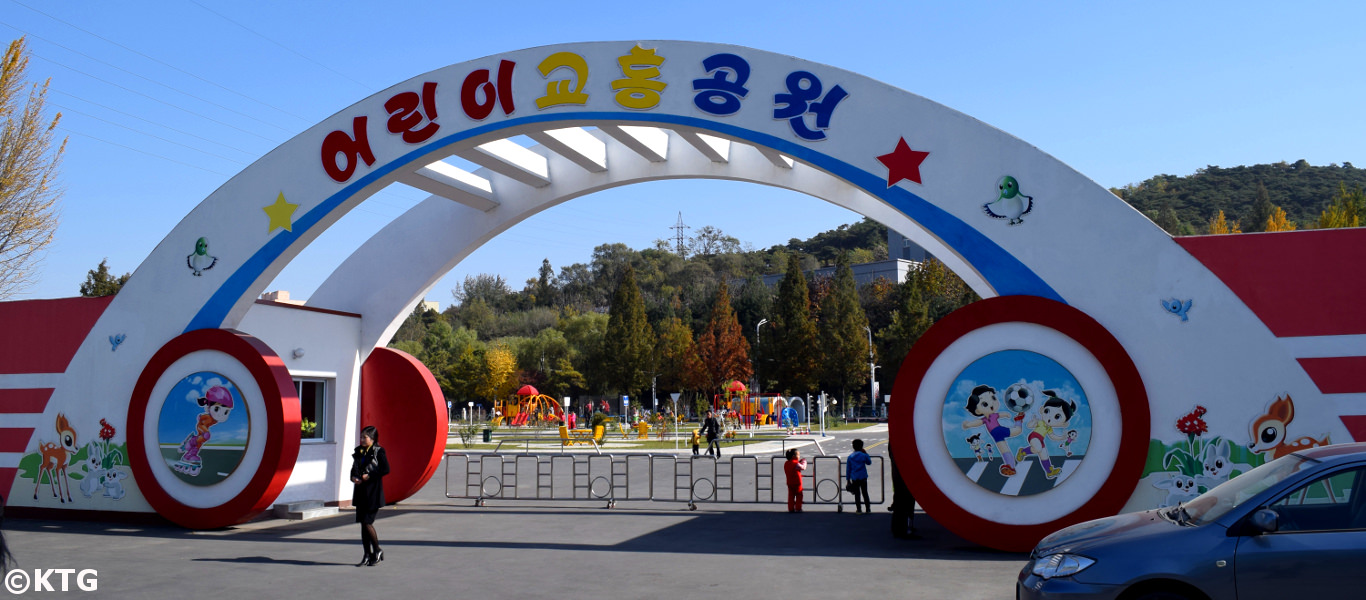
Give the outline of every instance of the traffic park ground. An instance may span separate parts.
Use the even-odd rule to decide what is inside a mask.
[[[6,519],[4,532],[21,569],[95,569],[99,575],[93,597],[183,600],[217,598],[586,598],[1010,598],[1026,555],[994,551],[963,541],[919,512],[915,520],[920,540],[896,540],[889,535],[890,517],[883,504],[869,514],[839,512],[832,506],[809,506],[802,514],[789,514],[782,504],[701,505],[693,512],[683,503],[620,501],[610,510],[601,502],[493,500],[478,508],[470,500],[445,498],[445,464],[416,496],[382,511],[376,523],[386,560],[374,568],[354,568],[362,553],[354,512],[303,521],[264,519],[222,530],[195,532],[173,526]],[[852,438],[863,438],[873,455],[886,454],[886,427],[876,426],[867,430],[835,433],[822,446],[828,454],[848,455]],[[48,579],[60,591],[60,574]],[[73,574],[69,589],[80,594]]]

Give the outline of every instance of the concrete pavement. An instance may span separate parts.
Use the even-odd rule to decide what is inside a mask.
[[[398,506],[383,509],[377,525],[387,561],[374,568],[353,568],[362,553],[353,513],[302,522],[263,520],[219,531],[192,532],[173,527],[6,519],[6,534],[21,568],[98,569],[98,589],[90,597],[159,599],[429,597],[462,598],[935,598],[1010,598],[1025,555],[997,552],[968,544],[920,514],[915,518],[923,540],[897,541],[888,535],[889,516],[881,506],[869,515],[836,512],[828,506],[790,515],[782,505],[705,505],[690,513],[683,504],[621,501],[610,511],[597,502],[499,501],[477,509],[468,501],[445,499],[444,465],[418,495]],[[827,453],[861,436],[877,454],[886,431],[839,433]]]

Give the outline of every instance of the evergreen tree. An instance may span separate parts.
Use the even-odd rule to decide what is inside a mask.
[[[723,281],[718,289],[707,326],[698,341],[698,355],[707,373],[707,385],[712,391],[720,390],[729,380],[747,380],[753,371],[749,361],[749,346],[743,335],[731,304],[727,284]]]
[[[554,272],[549,260],[545,257],[539,270],[538,277],[533,288],[534,300],[534,305],[540,307],[547,307],[554,306],[558,300],[556,290],[554,285],[555,281]]]
[[[574,390],[585,390],[588,385],[585,377],[576,369],[568,358],[562,357],[556,359],[546,376],[545,383],[546,391],[555,397],[562,397]]]
[[[634,268],[628,263],[623,268],[620,282],[612,299],[606,333],[603,342],[603,355],[608,387],[622,393],[632,394],[648,385],[652,369],[653,333],[646,319],[644,304],[636,281]]]
[[[761,377],[768,375],[763,368],[764,358],[760,342],[766,337],[759,332],[759,323],[771,316],[772,302],[772,291],[763,281],[759,273],[754,272],[747,278],[733,302],[737,318],[750,345],[755,380],[762,382]],[[760,390],[765,386],[760,385]]]
[[[899,367],[914,344],[933,323],[930,312],[930,303],[926,300],[925,288],[926,278],[920,269],[911,273],[907,280],[898,287],[898,304],[891,317],[891,324],[884,330],[878,332],[878,338],[881,343],[881,347],[886,349],[887,364],[884,368],[883,379],[889,383],[893,382]]]
[[[1271,217],[1274,209],[1280,210],[1284,215],[1284,210],[1274,206],[1270,199],[1269,193],[1263,183],[1259,181],[1257,187],[1254,200],[1249,220],[1250,225],[1248,232],[1266,231],[1266,225]]]
[[[774,363],[772,377],[776,382],[777,389],[790,393],[800,393],[814,389],[817,383],[819,360],[818,336],[815,322],[812,317],[808,283],[801,269],[802,255],[795,253],[789,256],[784,277],[778,287],[778,296],[775,304],[770,347],[781,349],[781,356]]]
[[[840,254],[836,261],[836,268],[831,289],[820,305],[819,333],[822,351],[823,384],[842,391],[847,401],[848,391],[858,389],[860,381],[866,376],[870,349],[865,330],[867,320],[858,301],[856,285],[847,254]]]
[[[88,271],[87,279],[80,287],[79,292],[82,297],[99,297],[115,295],[130,278],[132,274],[126,273],[116,278],[111,275],[107,265],[107,257],[99,263],[97,269]]]

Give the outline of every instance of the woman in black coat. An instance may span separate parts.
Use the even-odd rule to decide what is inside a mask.
[[[367,426],[361,431],[361,445],[354,450],[350,476],[354,484],[353,503],[356,509],[356,519],[361,525],[363,543],[365,551],[364,558],[356,566],[373,566],[384,559],[373,523],[379,509],[384,506],[384,495],[382,478],[389,473],[389,465],[384,449],[378,445],[378,430],[372,426]]]

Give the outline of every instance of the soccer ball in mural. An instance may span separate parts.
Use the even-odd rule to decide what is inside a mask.
[[[1031,386],[1023,382],[1019,382],[1008,386],[1003,396],[1003,400],[1005,407],[1010,411],[1019,414],[1026,413],[1035,403],[1036,393]]]

